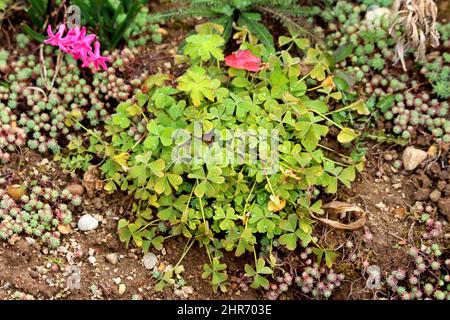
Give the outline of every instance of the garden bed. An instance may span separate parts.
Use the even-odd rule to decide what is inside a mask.
[[[427,63],[414,63],[414,51],[405,57],[408,71],[393,65],[395,43],[386,32],[371,39],[359,36],[367,8],[359,4],[341,1],[337,6],[307,20],[294,18],[324,42],[290,35],[285,24],[265,11],[261,21],[276,38],[275,50],[291,48],[289,59],[300,56],[302,67],[297,70],[287,63],[298,85],[277,73],[277,61],[270,57],[268,45],[251,37],[249,29],[238,29],[237,41],[221,42],[215,25],[207,24],[207,17],[146,21],[147,14],[178,8],[178,4],[151,3],[140,19],[147,33],[129,34],[115,50],[104,53],[113,58],[108,71],[95,73],[70,59],[58,58],[58,49],[42,45],[30,36],[16,35],[30,19],[23,11],[2,21],[0,36],[0,88],[0,123],[5,131],[23,127],[6,146],[16,144],[0,162],[0,193],[3,198],[0,235],[16,226],[7,221],[40,210],[34,199],[55,213],[47,220],[38,212],[42,230],[26,232],[33,218],[24,218],[20,228],[0,239],[0,299],[320,299],[406,299],[417,298],[450,299],[450,228],[450,141],[449,93],[437,84],[448,82],[450,37],[448,18],[449,1],[438,1],[441,45],[427,52]],[[259,179],[253,164],[234,167],[249,175],[241,179],[254,179],[245,189],[228,166],[171,168],[165,148],[172,147],[165,134],[175,122],[187,130],[199,118],[205,127],[212,124],[225,128],[230,123],[243,127],[283,125],[281,178],[269,178],[263,163]],[[306,112],[328,127],[314,142],[291,129],[306,119],[293,111],[291,119],[275,110],[291,103],[301,105],[316,101]],[[246,92],[254,105],[223,120],[210,110]],[[332,192],[332,185],[307,170],[332,164],[336,177],[337,192]],[[53,90],[37,73],[40,64],[52,78],[52,70],[60,68],[61,80],[53,81]],[[230,57],[241,49],[251,50],[249,63],[241,68],[239,57],[232,61]],[[301,153],[322,152],[320,162],[313,157],[306,164],[294,156]],[[50,101],[51,94],[59,95],[54,106],[60,113],[39,105],[38,99]],[[248,229],[254,238],[229,240],[236,226],[239,236]],[[175,203],[184,196],[184,204],[193,217],[187,219]],[[326,203],[344,207],[344,214],[319,208]],[[336,61],[313,76],[314,67],[328,64],[327,51]],[[201,45],[210,33],[217,37],[207,50]],[[200,138],[207,146],[216,141],[206,133]],[[200,95],[192,81],[202,77]],[[41,113],[55,122],[46,128]],[[258,55],[262,57],[255,70],[251,64]],[[88,215],[86,228],[80,226],[80,219]],[[309,58],[312,46],[318,50],[317,56]],[[229,189],[243,188],[231,197]],[[249,102],[242,97],[236,108]],[[57,20],[62,15],[54,11],[51,17]],[[349,54],[347,42],[355,42]],[[265,219],[272,220],[264,225],[256,223]],[[18,81],[20,89],[8,87]],[[9,54],[2,60],[2,49]],[[255,205],[264,212],[252,211]],[[278,86],[283,95],[273,91]],[[302,101],[306,92],[311,98]],[[206,77],[198,68],[207,70]],[[291,232],[293,215],[296,220]]]

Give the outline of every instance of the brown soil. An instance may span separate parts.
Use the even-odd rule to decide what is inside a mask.
[[[70,262],[65,253],[48,252],[37,243],[31,244],[22,238],[13,245],[9,243],[0,242],[0,299],[12,299],[16,291],[29,294],[38,299],[94,299],[130,299],[135,293],[146,299],[179,299],[171,289],[161,293],[154,290],[155,281],[150,270],[145,269],[141,261],[142,253],[135,249],[126,249],[117,236],[117,222],[120,216],[126,214],[129,200],[123,195],[107,196],[101,193],[90,198],[85,192],[82,210],[77,215],[85,213],[98,214],[103,220],[98,229],[85,233],[76,230],[63,238],[62,246],[67,245],[71,252],[82,251],[82,256]],[[414,233],[414,221],[418,218],[408,209],[415,203],[416,176],[393,169],[390,162],[384,160],[384,155],[388,153],[395,156],[400,153],[383,146],[372,145],[368,151],[366,169],[353,184],[351,189],[342,189],[336,199],[358,205],[366,211],[368,218],[366,225],[374,236],[374,240],[369,243],[363,243],[361,229],[354,232],[338,231],[325,226],[316,229],[322,241],[328,248],[339,248],[340,256],[334,269],[347,275],[344,284],[332,298],[336,299],[369,299],[378,293],[363,288],[366,282],[362,265],[363,261],[368,260],[373,264],[380,266],[383,274],[406,264],[406,251],[403,247]],[[182,276],[195,291],[188,299],[262,299],[262,293],[251,289],[245,293],[232,290],[224,294],[214,294],[209,284],[201,278],[203,264],[208,260],[205,251],[194,245],[182,263],[186,270]],[[21,156],[21,161],[12,161],[13,165],[8,168],[3,168],[3,172],[14,172],[10,182],[18,183],[43,172],[51,177],[52,184],[61,188],[72,182],[80,182],[63,174],[56,164],[42,159],[39,155],[25,151]],[[185,242],[184,238],[176,238],[165,242],[165,255],[160,253],[159,264],[175,264],[181,255]],[[71,265],[81,265],[81,288],[77,290],[66,290]],[[226,254],[224,261],[228,266],[230,276],[237,275],[242,271],[247,258],[237,259],[231,254]],[[294,287],[283,299],[299,299],[304,298]],[[110,253],[117,253],[119,261],[115,266],[105,260],[105,256]],[[127,286],[123,296],[118,293],[118,284],[113,281],[119,279]],[[344,243],[349,240],[356,244],[353,250],[342,249]],[[102,295],[95,295],[90,288],[94,283]],[[355,252],[359,254],[357,260],[350,260],[350,255]],[[286,261],[295,260],[297,255],[293,252]],[[89,261],[91,255],[97,260],[93,266]],[[74,243],[78,244],[75,248],[71,247]]]
[[[155,281],[150,270],[146,269],[141,262],[142,254],[139,250],[125,247],[117,237],[117,222],[120,217],[128,214],[129,198],[119,193],[111,197],[100,192],[92,197],[84,193],[83,206],[77,216],[87,213],[96,214],[102,218],[102,222],[96,230],[85,233],[75,230],[70,234],[63,237],[62,245],[67,247],[67,252],[50,252],[36,243],[32,243],[22,238],[13,244],[0,241],[0,300],[16,298],[15,292],[28,294],[37,299],[128,299],[137,294],[144,299],[179,299],[170,288],[161,293],[154,290]],[[347,276],[343,286],[333,294],[332,299],[368,299],[382,296],[381,292],[365,289],[366,278],[363,263],[367,261],[380,267],[383,275],[407,263],[405,245],[413,240],[417,229],[417,217],[411,210],[411,206],[422,197],[426,203],[431,188],[442,187],[444,200],[450,198],[450,188],[445,189],[450,180],[441,173],[448,168],[448,149],[443,151],[443,155],[434,163],[443,164],[437,168],[431,163],[412,174],[392,167],[392,161],[401,156],[401,149],[385,145],[370,144],[368,149],[367,160],[364,172],[360,174],[350,189],[341,188],[335,199],[360,206],[367,214],[368,220],[366,226],[375,237],[371,242],[364,242],[362,229],[353,232],[336,230],[323,225],[315,230],[326,248],[334,248],[341,254],[333,268]],[[79,179],[64,174],[57,164],[51,161],[46,162],[42,157],[25,149],[6,167],[0,165],[0,172],[11,174],[9,183],[19,183],[44,173],[50,177],[53,184],[61,189],[71,182],[80,183]],[[242,292],[231,289],[226,294],[215,294],[206,280],[201,278],[203,264],[208,260],[205,251],[194,245],[182,263],[185,268],[183,277],[194,290],[188,299],[259,299],[263,297],[261,291],[251,290]],[[135,73],[147,70],[151,73],[171,69],[176,75],[182,66],[173,66],[173,58],[178,43],[187,33],[187,28],[179,28],[169,24],[161,26],[170,31],[164,44],[152,46],[143,51],[132,68]],[[181,255],[185,242],[183,238],[166,240],[164,248],[165,254],[157,252],[159,265],[175,264]],[[236,258],[228,252],[224,258],[230,276],[241,274],[247,259],[251,261],[252,257]],[[79,266],[81,273],[80,289],[67,290],[67,280],[73,265]],[[281,299],[305,299],[294,287]],[[105,255],[116,253],[120,260],[114,265],[106,260]],[[119,280],[127,286],[124,294],[119,294]],[[294,252],[287,257],[285,261],[295,261],[298,255]],[[355,246],[351,249],[345,248],[346,241],[352,241]],[[448,12],[449,6],[442,1],[443,12]],[[386,154],[392,155],[393,160],[385,160]],[[430,144],[427,140],[421,148],[425,149]],[[193,20],[186,23],[191,26],[197,24]],[[434,212],[434,218],[445,218]],[[450,234],[447,227],[447,240]],[[94,284],[98,290],[92,290]],[[79,257],[72,256],[81,253]]]

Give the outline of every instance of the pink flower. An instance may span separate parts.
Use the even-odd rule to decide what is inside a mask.
[[[110,57],[105,57],[101,56],[100,51],[100,44],[97,40],[94,44],[94,53],[84,61],[82,67],[88,67],[92,62],[97,71],[100,65],[104,70],[107,70],[106,62],[110,61]]]
[[[261,59],[252,54],[250,50],[240,50],[234,53],[233,53],[225,58],[225,63],[229,66],[238,69],[243,69],[249,71],[255,72],[259,71],[261,63]]]
[[[49,37],[48,39],[44,41],[44,43],[49,44],[53,46],[59,46],[61,43],[63,34],[66,28],[67,27],[63,24],[61,25],[60,25],[57,33],[55,34],[53,34],[52,30],[51,25],[48,26],[47,31]]]
[[[106,62],[110,61],[110,57],[103,57],[100,53],[100,43],[96,40],[97,38],[95,34],[86,35],[86,27],[81,28],[77,26],[73,28],[69,29],[65,37],[63,36],[66,27],[63,23],[59,28],[57,33],[54,35],[50,26],[46,29],[49,37],[44,43],[59,47],[61,51],[71,54],[75,61],[79,59],[83,62],[82,67],[88,67],[93,63],[96,70],[101,66],[105,70],[107,70]],[[92,49],[92,43],[94,41],[94,52]]]
[[[97,37],[93,34],[86,36],[86,29],[84,26],[80,31],[79,27],[75,27],[69,31],[65,39],[64,40],[68,46],[71,46],[70,54],[72,55],[75,60],[81,59],[83,61],[87,61],[89,55],[92,55],[92,49],[91,44]]]

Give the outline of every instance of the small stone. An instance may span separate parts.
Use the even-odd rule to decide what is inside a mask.
[[[403,152],[402,159],[403,165],[406,170],[411,171],[417,168],[427,157],[427,152],[424,151],[413,147],[407,147]]]
[[[106,257],[105,257],[107,261],[113,265],[116,265],[118,262],[118,258],[117,254],[113,253],[109,253],[111,254],[107,254]]]
[[[78,228],[82,231],[88,231],[96,229],[98,227],[99,223],[93,216],[89,214],[84,214],[78,221],[78,225],[77,223]]]
[[[84,187],[80,184],[76,184],[75,183],[68,185],[66,188],[71,194],[76,195],[82,195],[84,192]]]
[[[394,183],[396,184],[392,184],[392,187],[396,190],[400,189],[402,186],[402,184],[400,183]]]
[[[144,265],[145,268],[151,270],[156,266],[158,260],[155,254],[151,252],[149,252],[143,256],[142,261]]]
[[[386,210],[386,205],[382,202],[378,203],[376,203],[375,206],[379,209],[383,211]]]
[[[126,285],[122,283],[119,285],[119,287],[118,291],[119,295],[123,295],[125,293],[126,289]]]
[[[44,267],[38,266],[37,265],[36,270],[38,273],[43,275],[47,273],[49,271]]]
[[[25,237],[25,241],[26,240],[28,244],[33,245],[37,242],[32,238],[28,237]]]
[[[440,198],[438,201],[438,207],[441,214],[447,217],[448,220],[450,220],[450,197],[445,197],[447,198]]]
[[[96,259],[94,256],[89,256],[88,259],[89,263],[94,266],[95,266],[97,260]]]
[[[392,161],[393,160],[393,156],[389,153],[385,153],[383,157],[384,159],[384,160],[388,161]]]
[[[435,144],[431,145],[427,151],[428,155],[432,157],[436,156],[438,153],[438,148]]]
[[[438,189],[434,189],[430,194],[429,196],[430,200],[434,202],[438,202],[441,197],[441,193]]]
[[[33,278],[37,278],[39,277],[39,273],[36,271],[32,270],[29,272],[31,277]]]
[[[188,295],[193,294],[193,288],[190,286],[185,286],[183,287],[182,288],[183,292]]]

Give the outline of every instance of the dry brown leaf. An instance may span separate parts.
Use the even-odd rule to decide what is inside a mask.
[[[437,6],[433,0],[396,0],[393,8],[396,13],[397,18],[390,28],[389,33],[397,40],[396,51],[396,58],[394,64],[400,61],[404,70],[406,71],[406,64],[404,58],[405,52],[410,48],[416,49],[416,61],[421,60],[425,60],[427,45],[434,47],[439,46],[439,34],[436,28],[437,13],[438,11]],[[399,39],[397,36],[397,32],[394,28],[398,25],[402,26],[405,31]]]
[[[341,215],[341,217],[346,215],[349,212],[354,212],[360,215],[360,217],[357,221],[347,224],[336,221],[329,219],[316,217],[315,215],[311,213],[312,216],[323,223],[328,225],[334,228],[344,230],[355,230],[360,228],[364,226],[366,222],[366,214],[364,210],[357,206],[345,202],[337,201],[333,201],[322,205],[322,209]]]

